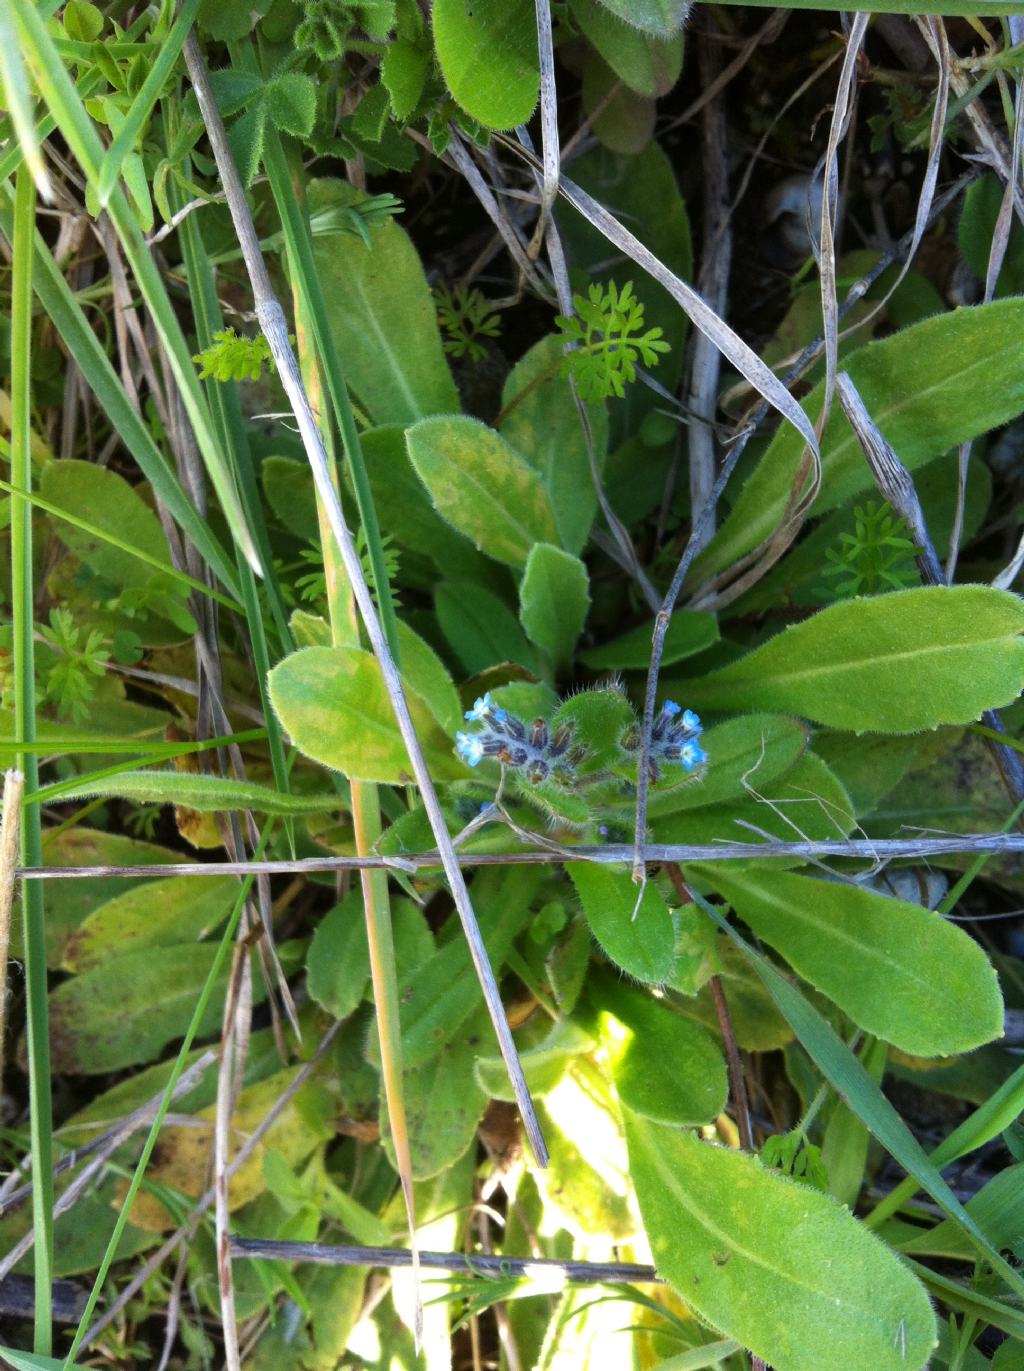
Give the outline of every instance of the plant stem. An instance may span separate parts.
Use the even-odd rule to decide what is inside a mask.
[[[51,1293],[53,1248],[52,1113],[43,896],[43,886],[34,880],[23,889],[24,947],[33,1193],[35,1303],[34,1352],[49,1357],[52,1348]],[[13,248],[11,345],[11,484],[26,493],[31,490],[31,332],[33,243],[36,194],[30,171],[24,164],[17,172]],[[36,741],[32,511],[28,501],[14,500],[11,507],[11,531],[15,736],[30,745]],[[21,837],[22,862],[27,868],[42,865],[40,810],[35,805],[24,810]],[[33,750],[17,756],[29,795],[38,789],[38,757]]]

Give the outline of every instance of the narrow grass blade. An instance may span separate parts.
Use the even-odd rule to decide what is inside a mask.
[[[31,1152],[32,1156],[35,1299],[34,1352],[43,1355],[51,1354],[51,1290],[53,1251],[52,1114],[43,898],[43,884],[33,881],[24,888],[23,909]],[[31,488],[31,390],[33,241],[36,194],[30,171],[24,164],[17,173],[14,211],[11,340],[11,473],[14,485],[26,490]],[[30,743],[35,739],[34,605],[31,507],[21,500],[11,510],[11,535],[15,734]],[[31,807],[23,813],[21,844],[23,866],[42,865],[40,809]],[[38,762],[34,753],[25,753],[18,760],[29,794],[38,789]]]
[[[1016,1071],[972,1114],[958,1125],[929,1156],[929,1161],[937,1170],[981,1147],[1009,1127],[1024,1110],[1024,1065]],[[864,1219],[868,1227],[876,1227],[911,1199],[920,1187],[912,1174],[897,1185]]]
[[[36,295],[113,427],[164,505],[233,598],[240,599],[236,574],[222,546],[188,499],[141,418],[132,405],[94,330],[89,324],[42,237],[36,233],[33,285]],[[7,200],[0,194],[0,229],[10,242],[13,237],[14,215],[9,193]]]
[[[117,182],[125,156],[132,150],[146,121],[149,117],[177,61],[199,8],[199,0],[184,0],[170,32],[159,48],[157,56],[116,135],[103,158],[97,184],[97,194],[101,205],[105,207]]]
[[[18,45],[10,13],[5,7],[0,7],[0,83],[17,145],[35,183],[38,193],[48,201],[52,200],[52,188],[48,172],[42,155],[40,133],[35,123],[28,78]]]
[[[5,492],[58,519],[68,523],[90,536],[117,548],[190,589],[208,596],[237,613],[242,613],[241,606],[235,601],[171,565],[87,521],[39,496],[25,492],[0,479],[0,490]],[[8,447],[0,438],[0,455]]]
[[[262,569],[231,475],[221,453],[189,350],[157,264],[148,247],[123,191],[115,186],[108,199],[108,213],[165,351],[206,467],[232,535],[256,573]],[[104,150],[98,134],[69,75],[59,58],[48,30],[30,0],[11,0],[22,46],[43,97],[90,185],[97,187]]]

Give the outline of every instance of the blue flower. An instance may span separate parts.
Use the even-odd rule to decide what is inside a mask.
[[[686,770],[691,771],[697,766],[707,762],[707,755],[695,741],[688,741],[680,748],[679,759]]]
[[[484,757],[484,748],[482,740],[479,736],[459,731],[456,736],[457,750],[460,756],[471,766],[476,766]]]
[[[702,732],[701,722],[699,716],[691,710],[685,710],[681,722],[681,726],[689,732],[698,735]]]
[[[670,718],[674,718],[682,711],[682,707],[674,701],[666,700],[662,706],[662,712]]]
[[[506,711],[495,704],[489,691],[484,696],[477,698],[472,709],[465,712],[465,720],[473,722],[503,722],[506,717]]]

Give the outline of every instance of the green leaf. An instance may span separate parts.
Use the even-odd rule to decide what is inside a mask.
[[[297,71],[289,71],[275,77],[266,87],[265,96],[268,115],[276,127],[283,132],[302,138],[308,137],[312,130],[316,113],[316,89],[311,78]]]
[[[871,415],[910,472],[959,443],[986,432],[1018,415],[1024,407],[1024,300],[1019,297],[941,314],[858,350],[844,364]],[[779,429],[756,469],[744,482],[736,503],[709,548],[696,559],[693,572],[695,582],[730,565],[769,536],[781,520],[802,457],[804,440],[788,425]],[[836,406],[821,441],[823,485],[813,508],[817,515],[834,508],[873,486],[870,470],[840,407]],[[801,403],[812,420],[821,411],[823,381]]]
[[[166,537],[155,513],[136,490],[114,471],[94,463],[74,460],[50,461],[43,469],[40,481],[41,494],[55,505],[74,513],[96,528],[114,535],[161,562],[170,564],[170,554]],[[118,588],[146,586],[185,601],[180,585],[171,577],[154,570],[129,553],[61,519],[51,526],[62,543],[99,576]]]
[[[70,39],[82,42],[92,42],[99,38],[104,24],[104,18],[101,10],[86,0],[69,0],[63,9],[62,20],[65,30]]]
[[[807,744],[807,727],[783,715],[755,714],[728,720],[707,730],[700,742],[711,761],[699,782],[685,783],[666,789],[660,784],[651,788],[648,812],[651,817],[722,804],[745,794],[745,782],[759,792],[791,769],[803,754]]]
[[[430,559],[450,578],[476,579],[482,572],[485,576],[490,564],[436,512],[424,487],[411,464],[406,447],[404,426],[393,424],[369,430],[360,436],[374,506],[380,523],[400,548]]]
[[[252,30],[255,20],[270,7],[270,0],[201,0],[198,21],[200,27],[212,38],[227,41],[243,38]]]
[[[667,21],[655,32],[636,17],[636,11],[643,8],[630,0],[624,12],[611,13],[611,7],[594,0],[572,0],[571,10],[573,17],[587,38],[614,73],[632,92],[645,97],[656,97],[666,94],[675,84],[682,68],[683,38],[680,30],[668,37],[662,35],[671,28]]]
[[[213,943],[162,948],[158,956],[148,949],[107,960],[58,986],[49,997],[52,1062],[54,1073],[99,1074],[154,1060],[169,1042],[184,1035],[218,949]],[[219,1030],[229,969],[226,965],[216,984],[197,1031],[200,1037]],[[253,997],[260,1001],[266,993],[260,976],[253,979]]]
[[[447,1172],[472,1144],[488,1101],[474,1075],[474,1064],[482,1043],[490,1043],[492,1035],[487,1011],[481,1006],[458,1033],[428,1060],[414,1069],[405,1069],[403,1076],[403,1092],[414,1179],[422,1181]],[[396,1166],[391,1130],[384,1095],[381,1091],[380,1130],[385,1151],[392,1166]]]
[[[966,261],[981,283],[986,280],[990,250],[1003,196],[1003,187],[995,175],[989,174],[979,178],[965,191],[963,207],[958,226],[958,244]],[[1008,245],[996,287],[996,298],[1024,293],[1024,230],[1014,218],[1011,225]]]
[[[311,997],[336,1018],[343,1019],[353,1012],[361,1001],[370,977],[370,967],[365,916],[361,891],[357,889],[326,913],[317,926],[307,956],[307,983]],[[398,899],[391,902],[391,916],[397,965],[402,973],[422,963],[433,954],[433,940],[422,914],[411,901]]]
[[[244,187],[248,188],[255,178],[260,166],[264,148],[267,108],[265,101],[261,97],[235,120],[228,132],[229,145]]]
[[[337,794],[329,793],[310,795],[280,793],[258,783],[198,773],[154,769],[139,771],[124,771],[112,776],[86,777],[79,783],[61,786],[61,800],[90,798],[99,796],[120,798],[143,804],[173,804],[203,812],[248,810],[285,816],[328,812],[338,809],[342,802]]]
[[[14,1371],[86,1371],[77,1361],[69,1367],[65,1358],[55,1358],[2,1347],[0,1354],[10,1365]],[[91,9],[92,5],[82,6]]]
[[[42,856],[44,864],[58,866],[137,866],[187,861],[184,853],[120,835],[106,833],[79,825],[64,831],[59,829],[44,830]],[[49,969],[57,969],[61,963],[66,942],[74,929],[107,901],[136,887],[143,877],[98,877],[54,881],[47,892],[46,911],[46,958]],[[11,956],[24,957],[18,920],[12,927]]]
[[[628,873],[614,870],[605,865],[574,863],[568,870],[581,902],[584,914],[598,943],[609,958],[626,973],[641,982],[658,985],[664,983],[671,974],[674,960],[675,934],[671,914],[653,881],[647,883],[634,918],[640,887],[634,884]]]
[[[660,36],[667,36],[681,29],[691,7],[691,0],[601,0],[601,4],[614,15],[644,31]]]
[[[389,44],[381,62],[380,77],[390,99],[392,112],[397,120],[404,121],[412,115],[422,95],[430,63],[430,55],[427,48],[400,37]]]
[[[426,703],[443,730],[450,735],[463,725],[463,710],[450,674],[432,647],[403,621],[398,623],[398,640],[403,678],[411,689]]]
[[[358,648],[309,647],[289,655],[272,670],[268,678],[270,697],[281,722],[297,747],[309,757],[354,779],[384,783],[407,783],[412,781],[412,770],[379,666],[373,655]],[[453,745],[419,696],[409,695],[409,709],[426,757],[436,779],[458,779],[465,774],[453,755]]]
[[[575,1057],[591,1052],[596,1045],[593,1037],[572,1020],[562,1019],[556,1023],[549,1034],[533,1047],[519,1047],[519,1056],[531,1095],[542,1096],[550,1092],[562,1078],[568,1065]],[[515,1098],[503,1059],[496,1054],[478,1058],[475,1064],[475,1075],[478,1083],[490,1098],[513,1103]]]
[[[508,412],[499,427],[503,437],[538,472],[550,499],[562,547],[578,555],[585,545],[598,507],[586,438],[580,414],[567,377],[562,374],[563,343],[559,336],[551,335],[540,340],[518,361],[507,377],[502,392],[502,407]],[[608,448],[608,414],[605,402],[593,402],[585,406],[597,470],[601,471]]]
[[[536,655],[509,607],[491,591],[471,581],[453,580],[440,583],[435,592],[435,605],[438,623],[461,665],[469,675],[475,675],[503,662],[514,662],[533,672],[537,666]]]
[[[746,778],[756,793],[699,808],[684,809],[675,801],[688,799],[686,787],[665,796],[664,804],[672,802],[673,812],[655,819],[652,827],[656,842],[699,843],[721,841],[756,843],[765,836],[791,842],[797,835],[813,842],[847,835],[856,823],[853,805],[839,780],[815,753],[806,750],[791,768],[761,787],[756,771]],[[695,798],[700,794],[700,786],[691,787]],[[756,861],[756,857],[736,859],[741,862]],[[775,858],[772,864],[777,867],[782,859]]]
[[[970,1234],[979,1250],[1016,1295],[1024,1295],[1024,1280],[988,1241],[881,1090],[831,1026],[805,996],[739,935],[704,898],[693,891],[695,901],[743,953],[798,1037],[816,1067],[902,1168],[952,1217]]]
[[[661,666],[667,667],[707,649],[719,640],[718,624],[713,614],[701,611],[676,610],[673,614],[665,635]],[[643,624],[609,643],[581,654],[581,660],[593,670],[647,670],[650,662],[654,622]]]
[[[520,619],[531,641],[551,657],[556,665],[568,664],[572,660],[573,649],[583,628],[590,602],[588,573],[582,561],[550,544],[538,543],[530,551],[520,589]]]
[[[447,85],[455,99],[466,112],[490,129],[510,129],[529,120],[538,101],[540,83],[535,10],[530,0],[435,0],[431,10],[436,53]]]
[[[535,542],[557,543],[557,533],[550,500],[536,472],[496,432],[477,420],[460,416],[446,416],[422,420],[407,430],[406,440],[411,461],[440,514],[488,556],[516,567],[523,567]]]
[[[407,968],[399,983],[403,1064],[409,1071],[424,1064],[454,1037],[481,1004],[481,990],[466,939],[459,933],[415,966]],[[475,877],[472,888],[473,903],[479,914],[481,933],[493,968],[499,973],[511,945],[530,919],[530,903],[542,877],[541,871],[511,870],[490,870]],[[367,1044],[367,1056],[373,1065],[379,1065],[379,1044],[375,1038]],[[487,1034],[487,1051],[493,1048],[493,1035]]]
[[[125,953],[192,942],[210,932],[230,914],[238,895],[238,880],[233,877],[198,877],[187,880],[168,878],[146,881],[99,905],[69,937],[63,959],[64,969],[79,972]]]
[[[703,1125],[715,1119],[726,1105],[727,1085],[725,1066],[721,1052],[709,1034],[696,1023],[675,1013],[667,1004],[605,973],[593,974],[588,985],[589,1001],[598,1012],[603,1043],[618,1096],[623,1106],[646,1118],[673,1125]]]
[[[608,206],[669,269],[684,280],[694,279],[690,223],[671,161],[654,140],[638,156],[624,156],[599,148],[573,161],[573,180],[601,203]],[[637,273],[633,283],[636,296],[644,308],[645,325],[660,329],[671,350],[662,358],[657,371],[660,384],[672,391],[682,375],[687,318],[667,290],[644,273]],[[621,259],[610,253],[607,238],[573,210],[560,212],[560,223],[572,269],[572,282],[575,290],[622,275]],[[611,450],[639,432],[644,417],[665,405],[646,385],[631,385],[623,399],[615,402],[611,416]],[[640,453],[640,460],[653,464],[659,462],[656,450]],[[631,479],[643,483],[644,475],[637,473]],[[636,462],[635,457],[629,464],[631,476]]]
[[[824,1347],[831,1365],[875,1371],[920,1371],[936,1342],[936,1322],[925,1290],[905,1266],[838,1201],[762,1166],[755,1158],[696,1140],[693,1135],[625,1113],[632,1178],[657,1268],[701,1317],[781,1371],[821,1371]]]
[[[779,951],[799,974],[831,999],[860,1027],[915,1056],[946,1056],[970,1050],[1003,1034],[1003,1006],[995,971],[980,945],[966,933],[932,911],[855,885],[817,880],[791,872],[763,869],[752,871],[714,871],[710,880],[752,930]]]
[[[791,626],[737,662],[686,686],[688,703],[698,707],[705,702],[717,709],[763,708],[796,713],[835,728],[886,733],[907,733],[976,720],[984,710],[1010,704],[1024,689],[1024,605],[1016,595],[980,586],[922,588],[834,604],[808,620]]]
[[[374,424],[410,424],[427,414],[458,411],[459,398],[444,355],[434,302],[418,255],[407,233],[392,219],[372,231],[369,249],[344,230],[314,234],[313,253],[338,351],[344,359],[347,382]],[[309,183],[309,208],[313,216],[350,207],[359,196],[346,183],[327,179]]]

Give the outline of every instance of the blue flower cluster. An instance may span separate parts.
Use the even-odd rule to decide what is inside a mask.
[[[708,761],[707,755],[699,743],[703,730],[699,716],[671,700],[666,700],[652,725],[649,775],[651,781],[656,781],[660,774],[658,762],[680,763],[688,773]],[[638,750],[640,745],[640,732],[638,728],[629,730],[621,740],[622,747],[631,752]]]
[[[457,752],[469,766],[475,766],[484,758],[492,758],[509,767],[522,771],[529,783],[537,785],[550,780],[562,785],[572,785],[575,779],[575,768],[587,753],[583,747],[572,744],[574,726],[570,721],[562,725],[552,734],[543,719],[537,719],[529,727],[518,718],[495,703],[489,692],[476,700],[473,708],[465,713],[466,721],[482,724],[482,729],[475,733],[461,731],[456,735]]]

